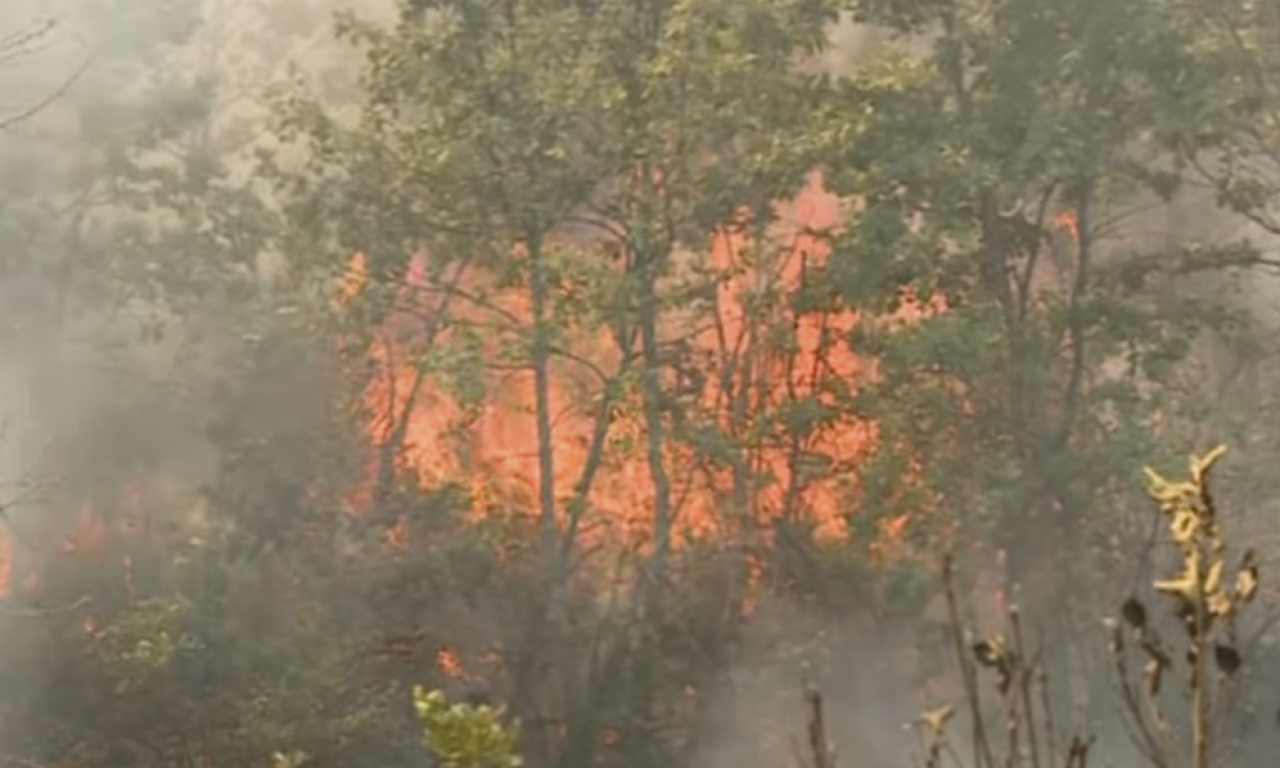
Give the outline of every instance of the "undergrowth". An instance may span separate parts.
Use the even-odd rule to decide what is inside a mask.
[[[1242,667],[1241,645],[1237,639],[1237,619],[1257,594],[1258,571],[1255,553],[1249,549],[1229,567],[1227,540],[1208,480],[1212,469],[1225,452],[1222,446],[1191,460],[1188,477],[1173,482],[1146,467],[1147,492],[1162,514],[1168,539],[1180,556],[1180,569],[1151,584],[1174,620],[1165,634],[1157,630],[1158,619],[1138,596],[1130,596],[1106,622],[1108,663],[1115,676],[1124,720],[1137,751],[1152,768],[1206,768],[1229,759],[1231,745],[1220,727],[1233,680]],[[960,700],[923,713],[918,720],[922,744],[919,762],[926,768],[1087,768],[1090,764],[1115,765],[1094,755],[1095,740],[1091,734],[1063,733],[1052,709],[1051,683],[1037,653],[1028,648],[1017,604],[1009,606],[1001,629],[978,638],[961,621],[950,558],[944,560],[941,577],[949,614],[950,635],[963,693]],[[809,735],[804,763],[809,768],[836,768],[835,749],[828,739],[821,693],[807,692]],[[969,747],[962,754],[951,739],[958,719],[967,721]],[[995,712],[984,705],[983,687],[992,685],[999,705]],[[854,762],[841,768],[862,768]]]

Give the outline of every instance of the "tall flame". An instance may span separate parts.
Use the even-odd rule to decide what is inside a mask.
[[[763,289],[796,292],[826,261],[827,249],[819,233],[836,226],[842,209],[816,174],[793,202],[778,207],[780,221],[758,242],[741,226],[724,226],[711,235],[708,259],[710,271],[723,276],[717,288],[716,323],[686,340],[702,362],[702,383],[695,399],[724,429],[760,427],[755,421],[787,405],[811,397],[828,406],[835,404],[823,384],[837,380],[851,388],[865,370],[848,341],[857,316],[851,311],[792,312],[779,302],[771,317],[752,316]],[[532,376],[524,371],[491,372],[486,379],[486,398],[460,435],[458,427],[464,409],[434,381],[418,381],[418,369],[406,359],[412,354],[388,334],[376,341],[373,352],[382,369],[364,399],[373,416],[368,430],[375,445],[387,440],[401,417],[405,419],[400,460],[427,486],[467,477],[481,509],[531,509],[537,490],[538,462]],[[752,450],[753,475],[772,479],[757,486],[751,512],[758,525],[781,512],[802,510],[818,527],[819,536],[846,536],[848,480],[822,468],[851,464],[874,442],[874,425],[846,419],[818,428],[800,445],[760,439]],[[598,519],[629,539],[646,536],[652,523],[653,493],[643,450],[644,425],[638,410],[624,403],[611,423],[611,446],[589,497]],[[572,493],[586,459],[595,415],[578,406],[600,393],[589,391],[567,366],[556,366],[550,397],[555,420],[555,495],[564,499]],[[679,502],[677,538],[710,536],[724,527],[724,471],[700,468],[688,449],[669,444],[666,459],[673,472],[674,495]],[[603,364],[617,356],[607,331],[572,330],[583,349],[574,351]],[[500,312],[528,320],[528,305],[520,292],[488,293]],[[357,293],[367,269],[360,254],[353,262],[344,296]],[[765,338],[763,323],[791,326],[795,342]],[[746,396],[748,423],[732,424],[728,401]],[[420,257],[407,280],[411,285],[424,280]],[[485,353],[496,359],[499,339],[488,340]],[[672,340],[682,328],[667,327],[665,336]]]

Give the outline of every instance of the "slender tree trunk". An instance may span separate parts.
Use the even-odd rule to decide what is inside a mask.
[[[385,524],[395,522],[386,516],[384,508],[395,486],[397,465],[424,387],[427,381],[427,374],[424,368],[418,367],[402,402],[398,404],[394,392],[387,407],[390,426],[388,433],[378,448],[377,468],[371,498],[373,518]],[[469,268],[469,261],[463,260],[446,284],[442,296],[432,308],[426,322],[421,329],[421,341],[429,347],[437,343],[451,315],[453,295]]]
[[[640,317],[644,366],[643,387],[644,411],[647,435],[647,457],[654,490],[654,515],[652,564],[655,572],[660,574],[665,567],[670,547],[673,523],[670,480],[664,464],[663,452],[665,441],[662,407],[661,363],[658,356],[655,300],[652,296],[654,288],[650,285],[643,290],[650,296],[643,300]]]
[[[564,647],[559,638],[559,630],[563,625],[566,569],[556,512],[554,440],[551,411],[551,330],[548,320],[550,292],[541,232],[530,232],[526,244],[530,268],[531,362],[534,372],[536,441],[538,462],[538,517],[544,569],[535,599],[528,607],[521,647],[513,666],[512,705],[522,717],[545,716],[545,710],[539,701],[553,678],[544,677],[541,671],[545,659],[563,676],[566,672],[561,666]],[[534,765],[550,765],[554,760],[553,749],[541,727],[522,730],[525,753],[534,758]]]
[[[665,569],[670,547],[673,522],[670,480],[664,464],[665,428],[662,411],[662,365],[658,349],[658,334],[657,281],[661,271],[662,254],[656,253],[652,236],[654,215],[653,196],[653,168],[645,161],[640,164],[641,181],[640,215],[634,231],[637,271],[639,279],[638,314],[643,368],[642,391],[647,437],[647,458],[654,490],[653,550],[651,560],[651,575],[661,574]]]
[[[532,359],[535,381],[535,412],[539,483],[538,514],[546,563],[552,611],[557,609],[565,575],[556,510],[554,441],[552,426],[550,387],[551,329],[548,322],[549,289],[541,233],[535,232],[528,237],[527,246],[531,272]]]

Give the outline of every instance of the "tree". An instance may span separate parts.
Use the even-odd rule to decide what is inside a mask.
[[[122,4],[104,0],[80,4],[76,19],[101,36],[94,65],[64,97],[6,137],[0,199],[6,364],[30,393],[16,412],[27,458],[52,489],[38,504],[7,511],[5,522],[17,558],[6,563],[5,611],[35,617],[27,626],[5,626],[14,656],[5,676],[21,693],[6,700],[4,717],[14,755],[41,763],[156,760],[267,763],[273,752],[302,748],[323,761],[377,728],[368,724],[383,705],[383,689],[350,693],[349,663],[363,625],[342,632],[326,610],[348,606],[311,589],[330,590],[342,533],[280,544],[279,521],[302,528],[320,517],[332,523],[329,488],[312,486],[320,500],[306,520],[289,519],[279,496],[254,506],[286,480],[299,484],[342,465],[320,451],[298,454],[299,434],[313,437],[336,422],[309,413],[298,391],[326,394],[312,375],[297,389],[302,371],[315,372],[317,341],[329,351],[333,336],[317,334],[312,284],[269,284],[256,273],[277,227],[256,189],[239,179],[218,127],[218,71],[180,66],[200,32],[198,3]],[[265,435],[291,455],[249,476],[234,461]],[[207,739],[210,722],[225,716],[244,724]],[[286,576],[305,568],[311,579],[299,589]],[[277,546],[260,558],[263,541]],[[311,717],[317,706],[333,716]]]
[[[1197,339],[1240,326],[1235,308],[1167,287],[1172,277],[1250,263],[1255,259],[1231,244],[1180,243],[1134,244],[1122,238],[1143,196],[1168,201],[1187,177],[1169,159],[1168,126],[1186,124],[1188,99],[1213,98],[1213,76],[1169,82],[1179,72],[1205,72],[1207,5],[1123,2],[1058,4],[1024,0],[991,7],[977,3],[927,4],[888,1],[853,3],[856,18],[929,45],[905,47],[857,72],[844,86],[845,118],[853,137],[832,163],[832,186],[861,202],[836,247],[825,280],[839,287],[838,299],[881,319],[910,302],[922,310],[914,322],[871,321],[858,324],[856,345],[879,361],[878,379],[849,403],[879,424],[878,454],[865,468],[860,514],[912,510],[921,521],[913,534],[927,547],[946,546],[956,531],[993,531],[1008,560],[1008,585],[1022,585],[1020,602],[1033,605],[1061,585],[1061,569],[1070,569],[1077,584],[1098,577],[1134,581],[1138,573],[1085,556],[1116,529],[1134,500],[1121,480],[1140,456],[1182,444],[1184,430],[1205,414],[1192,363]],[[1227,117],[1202,114],[1195,122],[1203,136],[1213,136]],[[919,511],[922,499],[937,513],[930,524]],[[1035,584],[1036,574],[1052,575],[1053,586]]]
[[[15,246],[1,290],[18,302],[7,340],[43,362],[43,338],[105,320],[89,351],[115,365],[110,394],[87,404],[80,365],[51,366],[41,380],[43,409],[65,425],[49,462],[66,476],[64,504],[81,520],[63,555],[44,554],[38,584],[10,601],[77,606],[30,627],[31,662],[7,666],[12,750],[40,762],[196,761],[316,768],[354,763],[472,762],[474,748],[508,764],[514,737],[501,710],[446,705],[475,684],[519,720],[524,757],[540,766],[665,765],[695,760],[725,678],[742,664],[744,640],[765,637],[771,654],[837,675],[839,642],[793,648],[798,621],[769,621],[770,596],[827,630],[869,604],[874,618],[911,615],[927,603],[920,563],[947,547],[980,576],[997,568],[965,553],[971,543],[1005,550],[1034,621],[1067,620],[1087,586],[1141,584],[1144,562],[1114,564],[1112,535],[1143,545],[1149,529],[1131,513],[1130,465],[1226,423],[1203,403],[1198,344],[1242,325],[1233,305],[1184,289],[1186,276],[1259,261],[1252,249],[1117,243],[1132,210],[1189,182],[1187,135],[1205,157],[1242,144],[1250,99],[1195,72],[1227,73],[1257,60],[1228,53],[1217,28],[1196,27],[1196,3],[854,3],[864,20],[903,32],[902,46],[839,79],[809,75],[836,7],[817,0],[445,0],[399,3],[388,24],[340,16],[346,56],[364,58],[357,90],[289,88],[265,110],[224,107],[316,28],[306,3],[300,30],[252,0],[223,4],[204,26],[190,3],[147,7],[94,0],[98,22],[126,19],[132,31],[80,93],[39,117],[68,138],[61,150],[19,156],[28,172],[1,174],[0,233]],[[1076,578],[1064,611],[1058,585],[1034,582],[1044,571]],[[157,358],[169,364],[153,389],[131,382]],[[830,213],[789,221],[790,197]],[[1219,100],[1203,119],[1186,121],[1188,105]],[[255,135],[267,112],[284,118],[270,136]],[[531,455],[498,455],[508,431],[515,447]],[[175,460],[196,445],[200,470]]]
[[[652,487],[641,497],[654,507],[638,594],[651,594],[644,616],[657,612],[675,536],[679,486],[670,473],[697,428],[680,424],[689,400],[671,397],[678,369],[698,364],[677,324],[704,316],[725,270],[711,269],[705,250],[717,226],[738,224],[768,230],[774,201],[803,186],[821,140],[810,132],[823,84],[794,70],[793,57],[820,48],[832,9],[823,3],[764,0],[757,2],[608,2],[592,4],[531,1],[401,3],[397,24],[389,29],[347,18],[342,30],[368,52],[367,100],[358,126],[336,119],[302,100],[291,104],[289,128],[306,141],[311,163],[303,174],[283,174],[300,238],[294,253],[330,253],[324,273],[337,274],[360,252],[367,277],[356,322],[381,329],[390,316],[399,353],[418,361],[393,397],[382,440],[378,489],[387,490],[423,393],[446,388],[461,404],[459,422],[476,421],[476,404],[514,370],[532,374],[530,403],[536,436],[536,514],[541,532],[541,591],[515,671],[517,710],[529,715],[534,681],[521,678],[537,664],[538,649],[550,645],[565,679],[579,677],[562,645],[571,564],[579,555],[579,533],[592,522],[593,486],[603,463],[619,460],[610,437],[620,419],[636,412]],[[565,472],[553,379],[594,379],[564,418],[578,418],[587,444],[583,463]],[[635,710],[653,707],[653,653],[645,649],[643,661],[627,661]],[[608,328],[615,349],[583,354],[577,350],[598,325]],[[567,759],[592,746],[594,728],[574,729]],[[576,681],[565,689],[564,703],[587,695]],[[654,741],[633,728],[624,738],[636,746]],[[589,699],[576,711],[599,718]],[[386,493],[374,494],[374,506],[386,506]]]

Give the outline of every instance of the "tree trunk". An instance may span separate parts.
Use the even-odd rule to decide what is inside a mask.
[[[650,561],[650,577],[656,577],[664,571],[669,553],[673,522],[670,480],[664,464],[665,427],[663,421],[662,365],[658,348],[657,280],[661,273],[665,254],[658,253],[652,239],[653,213],[653,168],[646,162],[640,162],[641,196],[638,220],[634,228],[634,245],[639,282],[638,313],[643,369],[642,387],[643,407],[647,437],[647,457],[654,493],[653,551]]]

